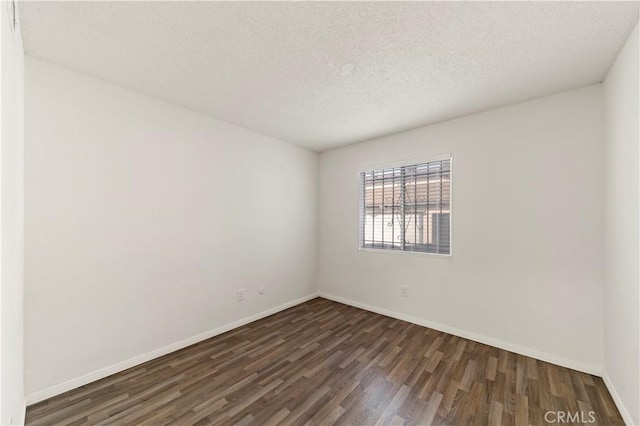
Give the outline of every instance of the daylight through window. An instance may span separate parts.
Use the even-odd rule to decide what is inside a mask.
[[[361,172],[361,188],[360,247],[364,248],[406,251],[450,255],[451,248],[451,158],[438,161],[371,171]]]

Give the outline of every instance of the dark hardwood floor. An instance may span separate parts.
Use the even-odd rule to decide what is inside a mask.
[[[115,424],[174,425],[237,424],[245,425],[308,424],[371,425],[375,424],[526,425],[546,424],[545,417],[552,422],[558,420],[556,412],[580,413],[587,424],[616,425],[624,424],[602,380],[596,377],[416,325],[318,298],[282,312],[34,405],[27,409],[27,424]]]

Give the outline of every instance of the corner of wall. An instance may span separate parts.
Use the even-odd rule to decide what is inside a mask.
[[[626,425],[630,426],[635,424],[630,414],[627,410],[620,396],[617,392],[610,379],[608,375],[604,372],[602,376],[603,381],[622,417]]]
[[[24,55],[18,6],[18,1],[0,2],[1,52],[2,72],[1,76],[2,106],[1,116],[2,126],[2,155],[0,167],[2,171],[1,192],[1,219],[0,228],[2,249],[0,258],[1,268],[1,288],[0,313],[1,317],[0,338],[1,363],[0,424],[24,424],[23,336],[23,271],[24,237],[23,233],[24,205],[23,179],[24,115]]]
[[[221,326],[205,332],[140,355],[72,379],[41,390],[37,391],[26,396],[25,404],[31,405],[104,378],[187,347],[250,323],[293,307],[318,297],[318,293],[314,292],[307,295],[261,312],[241,319],[232,323]]]
[[[608,198],[604,204],[605,212],[605,284],[603,293],[604,307],[604,353],[603,380],[624,420],[627,425],[640,425],[640,257],[638,227],[640,212],[640,123],[638,116],[640,109],[640,71],[639,54],[640,36],[638,23],[621,49],[603,81],[603,112],[605,119],[605,187]]]

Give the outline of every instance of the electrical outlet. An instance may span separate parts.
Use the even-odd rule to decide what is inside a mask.
[[[237,292],[237,301],[244,301],[245,298],[244,295],[245,290],[243,289],[238,289]]]
[[[266,290],[265,287],[260,287],[259,290],[259,294],[265,294]]]
[[[401,286],[401,293],[402,297],[408,297],[409,295],[409,290],[407,286]]]

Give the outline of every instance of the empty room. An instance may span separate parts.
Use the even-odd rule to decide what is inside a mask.
[[[638,1],[391,2],[25,1],[0,1],[1,46],[0,251],[0,425],[640,425],[640,46]]]

